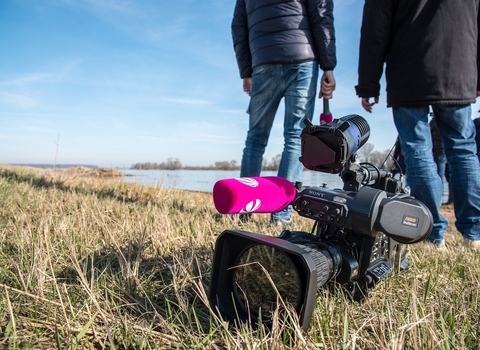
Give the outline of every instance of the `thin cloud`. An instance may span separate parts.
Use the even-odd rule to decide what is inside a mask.
[[[21,94],[15,94],[3,92],[0,91],[0,100],[3,104],[18,107],[24,109],[26,109],[38,106],[41,103],[35,99],[25,95]]]
[[[0,83],[1,86],[14,87],[24,87],[36,84],[49,83],[59,83],[64,82],[66,78],[80,63],[80,61],[77,60],[64,63],[56,63],[51,65],[51,67],[46,67],[40,71],[27,73],[25,74],[16,76],[10,79],[5,80]]]
[[[26,75],[20,76],[13,79],[7,80],[0,83],[1,85],[5,86],[14,87],[18,87],[39,83],[47,82],[51,81],[51,78],[49,74],[43,73],[32,73]]]
[[[183,34],[187,32],[190,23],[193,17],[182,15],[162,22],[162,26],[157,25],[153,27],[147,28],[146,32],[148,40],[153,43],[167,44],[172,45],[171,39],[175,37],[181,38]]]

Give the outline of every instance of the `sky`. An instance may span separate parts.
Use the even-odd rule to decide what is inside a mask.
[[[248,125],[247,109],[249,97],[243,92],[233,48],[230,28],[235,0],[0,0],[0,164],[82,164],[110,167],[128,168],[137,163],[151,162],[164,163],[170,158],[178,158],[184,166],[209,166],[218,161],[240,161]],[[383,79],[380,102],[369,115],[362,109],[354,88],[357,82],[358,49],[363,0],[336,0],[334,10],[338,64],[334,72],[337,86],[329,106],[335,119],[350,114],[359,114],[369,121],[371,132],[369,142],[379,151],[390,149],[394,144],[396,133],[390,110],[386,106]],[[278,112],[264,157],[269,161],[281,152],[283,147],[283,106]],[[314,122],[322,111],[322,101],[317,99]],[[480,107],[478,103],[472,109],[475,113]]]

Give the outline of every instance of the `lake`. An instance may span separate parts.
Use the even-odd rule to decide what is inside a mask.
[[[175,189],[206,192],[211,193],[215,182],[221,179],[235,177],[239,177],[239,171],[201,170],[122,170],[126,175],[121,181],[140,184],[154,187],[158,186],[171,189]],[[305,170],[302,173],[302,181],[304,186],[321,186],[325,183],[329,189],[343,188],[343,183],[341,179],[338,175],[329,174]],[[444,190],[442,198],[442,203],[448,202],[448,186],[444,180]],[[260,176],[276,176],[276,171],[264,171]]]
[[[124,170],[125,176],[122,181],[150,186],[159,186],[164,188],[206,192],[212,192],[215,182],[221,179],[239,177],[239,171],[200,170]],[[320,172],[308,171],[303,171],[301,180],[304,186],[321,186],[325,184],[331,189],[343,187],[343,182],[339,176]],[[276,171],[263,171],[260,176],[276,176]]]

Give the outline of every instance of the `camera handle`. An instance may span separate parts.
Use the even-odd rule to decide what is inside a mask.
[[[341,172],[340,176],[344,184],[343,191],[349,191],[358,192],[367,175],[365,169],[356,163],[357,154],[355,152],[347,162],[346,162],[344,170]]]
[[[361,186],[367,186],[383,190],[392,194],[409,193],[409,192],[404,183],[404,177],[402,176],[398,179],[393,178],[393,174],[387,170],[383,170],[370,163],[356,163],[357,155],[355,152],[345,164],[344,169],[340,174],[344,184],[343,190],[346,191],[358,192]]]

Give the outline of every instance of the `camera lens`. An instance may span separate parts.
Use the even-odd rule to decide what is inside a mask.
[[[263,320],[268,320],[275,311],[279,304],[281,306],[280,300],[298,310],[301,304],[302,292],[302,286],[299,271],[290,257],[280,250],[270,246],[260,244],[251,246],[243,251],[239,256],[234,268],[234,281],[236,297],[237,297],[247,312],[253,313],[257,318],[261,315]]]
[[[253,314],[257,319],[261,314],[262,320],[269,321],[272,315],[279,306],[285,305],[299,311],[302,305],[304,292],[302,288],[301,274],[290,255],[272,246],[258,244],[247,247],[239,256],[234,266],[234,292],[237,300],[245,312]],[[317,274],[316,278],[317,288],[321,287],[340,272],[341,256],[335,247],[318,247],[314,245],[305,245],[297,244],[297,246],[309,254],[316,269]]]

